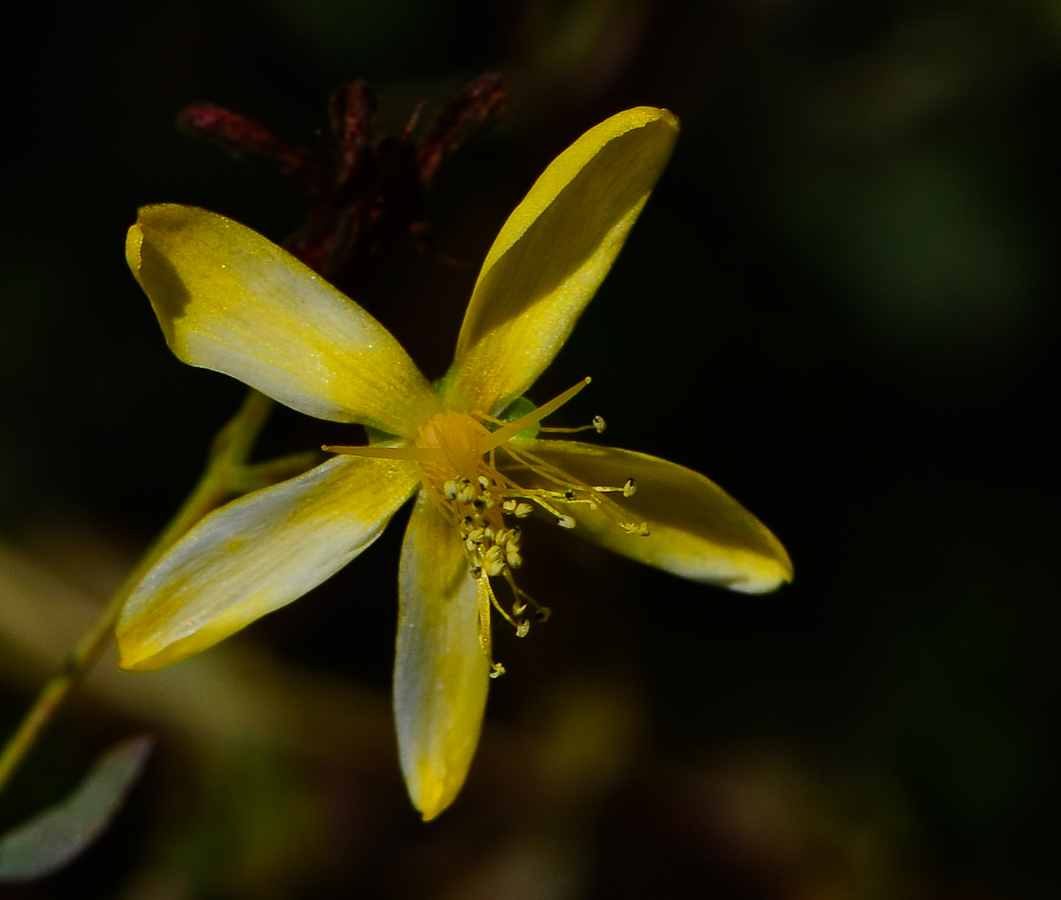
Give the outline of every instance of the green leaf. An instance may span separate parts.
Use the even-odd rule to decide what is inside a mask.
[[[154,737],[143,735],[120,742],[99,756],[89,773],[67,798],[0,836],[0,882],[27,882],[50,875],[75,859],[99,837],[119,810],[127,794],[141,775],[144,765],[154,746]]]

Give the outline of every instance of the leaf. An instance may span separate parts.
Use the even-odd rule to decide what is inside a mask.
[[[99,837],[117,813],[129,791],[139,778],[155,743],[153,736],[141,735],[117,744],[99,756],[89,773],[67,798],[0,836],[0,882],[27,882],[50,875],[75,859]]]

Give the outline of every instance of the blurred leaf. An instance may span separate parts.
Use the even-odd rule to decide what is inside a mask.
[[[15,882],[29,881],[49,875],[75,859],[100,836],[120,808],[128,792],[141,775],[146,760],[154,746],[154,738],[142,735],[119,743],[101,755],[81,783],[66,799],[12,830],[0,836],[0,881]]]

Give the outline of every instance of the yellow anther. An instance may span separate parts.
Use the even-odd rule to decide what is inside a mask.
[[[482,565],[484,570],[488,576],[493,577],[501,574],[505,568],[505,563],[503,555],[503,551],[501,547],[494,545],[489,548],[482,558]]]
[[[593,417],[592,424],[598,434],[603,433],[606,427],[605,420],[600,415]]]
[[[472,503],[476,498],[476,494],[475,489],[469,479],[463,478],[457,485],[458,490],[457,497],[460,503],[467,505]]]
[[[557,519],[557,524],[561,527],[567,529],[571,529],[575,527],[576,523],[575,519],[568,515],[560,515]]]

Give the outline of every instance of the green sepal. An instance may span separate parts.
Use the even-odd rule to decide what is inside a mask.
[[[538,407],[526,397],[521,395],[508,404],[498,417],[503,423],[512,422],[532,412]],[[517,433],[512,439],[521,441],[534,439],[538,436],[541,427],[539,422],[535,422],[533,425]],[[498,426],[488,425],[491,431],[496,430]]]
[[[369,445],[383,444],[393,442],[400,440],[399,436],[391,434],[368,425],[363,425],[364,429],[366,433]]]

